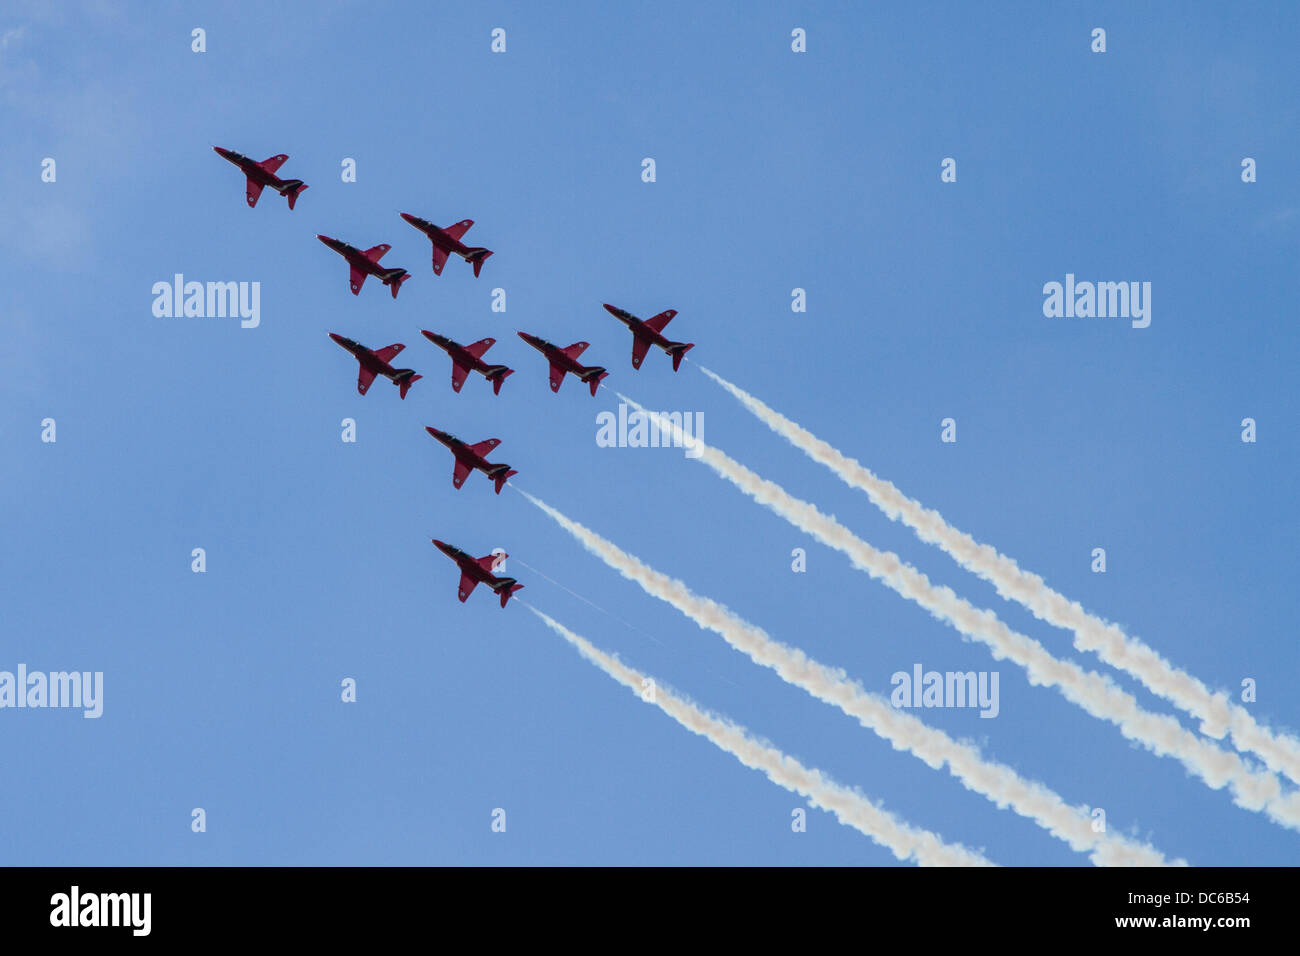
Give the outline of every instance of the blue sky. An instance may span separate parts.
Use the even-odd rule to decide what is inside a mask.
[[[998,670],[1002,700],[996,720],[958,709],[913,712],[1194,865],[1294,864],[1300,839],[1186,776],[889,591],[675,450],[597,447],[595,414],[618,403],[571,380],[551,395],[544,361],[513,333],[592,343],[584,359],[610,369],[609,385],[654,408],[704,413],[705,439],[1065,656],[1106,668],[875,510],[867,499],[778,439],[696,370],[655,352],[633,373],[628,332],[599,307],[609,301],[644,316],[675,307],[670,336],[698,343],[692,354],[1218,689],[1258,681],[1252,712],[1273,726],[1297,729],[1297,465],[1293,280],[1299,228],[1296,46],[1300,12],[1284,4],[1189,9],[1177,4],[662,4],[644,5],[228,4],[8,4],[0,24],[6,347],[1,357],[0,669],[103,671],[105,713],[0,710],[0,862],[23,864],[895,864],[886,851],[817,810],[803,834],[789,827],[799,799],[637,701],[518,606],[501,610],[485,592],[457,603],[455,567],[429,543],[435,535],[479,555],[504,546],[529,601],[594,642],[898,813],[1005,864],[1081,865],[1086,859],[761,669],[606,567],[521,497],[476,475],[454,491],[450,456],[422,427],[500,440],[520,486],[787,642],[887,695],[895,670]],[[1152,322],[1044,318],[1042,285],[1065,278],[1152,282]],[[179,272],[192,280],[261,282],[261,323],[153,316],[151,286]],[[325,336],[331,330],[376,347],[399,341],[423,378],[403,403],[386,381],[357,396],[355,362]],[[434,277],[427,243],[398,213],[477,222],[466,239],[496,250],[479,279],[458,259]],[[418,329],[499,341],[488,357],[517,369],[498,398],[477,375],[454,395],[448,359]],[[343,261],[312,238],[320,231],[362,246],[392,243],[385,261],[414,273],[395,302],[373,278],[354,299]],[[271,191],[250,211],[240,173],[210,151],[214,143],[260,158],[288,152],[282,173],[310,184],[293,212]],[[1123,675],[1111,675],[1155,711],[1173,712]],[[533,573],[529,565],[610,612],[604,614]],[[958,160],[958,182],[940,183],[942,158]],[[1107,29],[1107,53],[1089,52],[1092,28]],[[1089,572],[1092,548],[1107,549],[1107,573]],[[1258,182],[1241,182],[1242,157],[1258,161]],[[791,549],[807,549],[807,573],[791,572]],[[358,702],[339,701],[343,678],[357,680]],[[939,442],[945,417],[957,419],[957,443]],[[506,29],[507,53],[489,52],[494,27]],[[192,808],[205,808],[207,833],[190,832]],[[1257,420],[1258,442],[1239,440],[1244,417]],[[790,51],[793,28],[807,30],[807,53]],[[207,573],[190,572],[194,547],[206,549]],[[42,419],[56,419],[57,443],[40,441]],[[357,420],[358,442],[339,440],[345,417]],[[492,289],[506,289],[507,312],[490,311]],[[191,52],[192,28],[206,29],[206,53]],[[642,158],[655,158],[657,182],[641,182]],[[357,182],[340,181],[343,158],[356,159]],[[791,312],[793,288],[807,290],[807,312]]]

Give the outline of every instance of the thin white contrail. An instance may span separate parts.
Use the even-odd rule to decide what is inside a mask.
[[[519,558],[515,556],[512,560],[524,567],[534,574],[540,577],[591,607],[610,617],[632,630],[639,632],[664,648],[668,647],[652,635],[646,632],[592,601]]]
[[[1270,768],[1300,783],[1300,738],[1262,726],[1247,709],[1233,703],[1225,693],[1213,693],[1203,682],[1170,663],[1152,648],[1052,589],[1039,575],[1021,569],[1015,561],[947,523],[940,513],[906,496],[897,487],[722,377],[697,363],[697,367],[737,399],[762,422],[814,460],[826,466],[850,486],[865,492],[873,503],[890,518],[908,525],[922,541],[939,546],[963,567],[993,584],[1002,597],[1019,602],[1041,620],[1073,632],[1075,647],[1097,653],[1103,661],[1134,676],[1150,690],[1201,721],[1201,732],[1217,739],[1227,733],[1238,749],[1256,754]]]
[[[673,652],[680,650],[669,646],[654,635],[616,615],[551,577],[516,557],[511,559],[527,569],[531,572],[560,588],[574,597],[622,624],[631,630],[647,638],[666,650]],[[705,671],[715,678],[732,686],[739,686],[729,678],[706,667]],[[518,490],[512,481],[506,483]]]
[[[1170,865],[1158,850],[1120,835],[1095,832],[1086,807],[1072,808],[1045,785],[1024,779],[1009,767],[985,759],[973,745],[958,742],[913,716],[892,707],[887,699],[870,693],[849,678],[843,670],[822,665],[799,650],[783,644],[713,600],[696,595],[684,583],[655,570],[606,539],[516,486],[517,490],[599,558],[644,589],[647,593],[672,605],[703,628],[713,631],[757,663],[773,669],[783,680],[844,711],[899,750],[913,754],[935,770],[944,767],[968,789],[1036,823],[1078,852],[1088,852],[1094,864],[1147,866]]]
[[[811,804],[833,813],[843,823],[856,829],[901,859],[925,866],[994,866],[983,855],[956,844],[949,844],[930,831],[908,825],[861,794],[838,783],[816,769],[809,768],[774,747],[749,735],[740,725],[701,708],[662,685],[656,684],[650,701],[688,730],[701,735],[748,767],[762,771],[771,781],[806,798]],[[575,647],[582,656],[642,698],[644,676],[621,662],[616,656],[605,653],[531,605],[524,604],[549,627]]]
[[[1300,793],[1283,794],[1281,783],[1275,774],[1251,768],[1237,754],[1225,751],[1184,728],[1176,719],[1142,709],[1134,696],[1118,687],[1107,677],[1051,655],[1039,642],[1011,629],[990,610],[978,609],[946,587],[934,586],[927,577],[891,552],[880,552],[810,503],[794,497],[774,482],[764,479],[699,438],[690,438],[668,418],[618,393],[619,398],[655,421],[661,431],[690,446],[694,456],[763,505],[823,543],[849,556],[851,563],[968,636],[988,645],[996,658],[1013,660],[1027,671],[1031,683],[1052,686],[1091,715],[1116,724],[1124,735],[1160,755],[1172,756],[1214,790],[1228,786],[1236,803],[1247,810],[1261,811],[1280,824],[1300,831]]]

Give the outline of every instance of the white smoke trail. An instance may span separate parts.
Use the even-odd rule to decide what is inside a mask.
[[[1122,836],[1095,832],[1086,807],[1072,808],[1045,785],[1023,779],[1012,768],[984,759],[976,747],[957,741],[911,715],[894,709],[884,697],[867,692],[841,669],[824,666],[797,649],[782,644],[715,601],[694,594],[684,583],[659,572],[539,499],[515,487],[522,494],[604,562],[656,597],[670,604],[704,628],[719,634],[733,647],[823,702],[836,706],[898,749],[915,755],[935,770],[945,766],[968,789],[984,796],[1002,809],[1008,808],[1034,822],[1079,852],[1088,852],[1095,865],[1169,866],[1158,850]]]
[[[932,615],[991,648],[996,659],[1009,659],[1026,669],[1031,683],[1057,687],[1065,697],[1093,716],[1115,723],[1124,735],[1159,755],[1174,757],[1214,790],[1228,786],[1236,803],[1246,809],[1263,812],[1280,824],[1300,831],[1300,793],[1285,794],[1276,775],[1248,767],[1236,753],[1228,753],[1187,730],[1174,718],[1143,710],[1135,698],[1102,675],[1051,655],[1040,643],[1010,628],[990,610],[978,609],[946,587],[934,586],[927,577],[891,552],[880,552],[835,520],[697,438],[691,442],[692,454],[742,491],[821,542],[846,554],[855,566],[928,610]],[[657,422],[660,429],[684,441],[680,426],[619,393],[619,398]]]
[[[941,548],[961,565],[994,585],[1001,597],[1019,602],[1041,620],[1073,632],[1075,647],[1097,653],[1103,661],[1136,677],[1148,689],[1201,721],[1201,732],[1217,739],[1227,734],[1238,749],[1258,755],[1270,769],[1300,783],[1300,739],[1263,727],[1248,710],[1231,702],[1225,693],[1213,693],[1199,679],[1175,667],[1155,650],[1050,588],[1040,576],[1020,568],[1012,559],[948,524],[939,512],[927,508],[869,470],[753,396],[703,366],[696,367],[730,393],[766,425],[816,461],[828,467],[847,484],[866,493],[872,502],[892,520],[899,520],[913,530],[921,540]]]
[[[744,728],[702,708],[656,683],[652,702],[689,731],[701,735],[748,767],[762,771],[773,782],[808,799],[810,803],[834,814],[843,823],[856,829],[903,861],[912,860],[922,866],[994,866],[984,856],[959,845],[949,844],[928,830],[912,827],[852,789],[840,785],[816,769],[810,769],[779,750],[750,736]],[[573,645],[583,657],[642,697],[643,675],[623,664],[615,655],[606,654],[538,609],[526,604],[546,625]]]

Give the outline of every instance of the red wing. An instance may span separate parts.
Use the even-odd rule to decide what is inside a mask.
[[[391,249],[391,245],[387,244],[380,244],[364,251],[363,255],[368,259],[376,263]]]
[[[677,313],[676,310],[667,310],[646,320],[645,325],[657,332],[661,332]]]
[[[500,444],[500,440],[493,438],[469,446],[470,450],[481,457],[483,457],[494,449]]]
[[[376,377],[376,373],[368,370],[363,366],[359,369],[358,386],[358,392],[364,396]]]
[[[589,342],[581,341],[573,344],[561,350],[565,354],[570,358],[576,360],[589,346]]]
[[[455,393],[460,391],[466,379],[469,372],[468,368],[453,361],[452,378],[452,386]]]
[[[457,459],[454,467],[453,478],[453,484],[456,489],[462,488],[461,487],[471,471],[471,467]]]
[[[459,584],[458,597],[461,602],[464,602],[477,585],[478,580],[463,572]]]
[[[252,178],[248,178],[247,183],[246,196],[249,207],[255,207],[262,192],[264,187],[262,184],[255,182]]]
[[[476,358],[480,358],[495,342],[494,338],[488,337],[466,346],[466,351]]]
[[[508,558],[508,554],[502,552],[487,555],[480,558],[476,559],[476,563],[484,570],[491,572],[495,571],[496,567],[503,561]]]
[[[358,294],[366,278],[366,273],[355,267],[350,267],[350,284],[351,290],[354,295]]]
[[[392,359],[404,349],[404,344],[394,344],[389,346],[375,351],[375,356],[381,361],[387,363],[391,363]]]
[[[268,173],[275,174],[284,163],[289,158],[287,154],[280,154],[265,160],[257,165]]]
[[[558,392],[566,373],[566,370],[554,364],[550,364],[550,386],[553,392]]]
[[[435,274],[440,275],[447,261],[448,254],[435,244],[432,253],[432,267]]]
[[[649,340],[634,335],[634,339],[632,353],[632,364],[635,369],[639,369],[646,355],[651,344]]]
[[[473,220],[466,219],[448,227],[443,231],[452,238],[459,241],[473,224]]]

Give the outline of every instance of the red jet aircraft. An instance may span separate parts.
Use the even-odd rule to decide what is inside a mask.
[[[411,385],[422,377],[411,369],[394,369],[390,364],[393,358],[404,349],[405,345],[397,344],[373,351],[352,340],[334,333],[329,333],[330,338],[354,356],[359,362],[358,392],[364,396],[377,375],[383,375],[399,387],[400,398],[404,399]]]
[[[237,152],[220,147],[212,146],[215,152],[238,167],[247,177],[246,197],[249,207],[255,207],[264,187],[270,186],[282,195],[287,197],[288,206],[292,210],[298,197],[308,186],[301,180],[282,180],[274,174],[288,158],[288,154],[279,154],[259,163]]]
[[[462,237],[473,224],[473,220],[467,219],[443,229],[421,218],[405,213],[400,213],[403,219],[424,233],[433,243],[432,260],[432,267],[435,274],[440,275],[447,261],[449,253],[454,253],[472,264],[474,276],[478,278],[483,262],[494,252],[482,247],[468,247],[460,241]]]
[[[676,310],[666,310],[644,321],[624,310],[609,304],[604,304],[604,308],[627,326],[634,335],[632,355],[632,364],[635,370],[639,368],[651,345],[656,345],[671,356],[674,371],[678,370],[683,355],[694,347],[694,343],[673,342],[662,335],[662,331],[677,313]]]
[[[493,383],[494,394],[499,394],[504,379],[515,371],[503,365],[489,365],[480,358],[496,341],[492,338],[485,338],[467,346],[462,346],[451,339],[427,330],[422,330],[422,334],[430,341],[444,350],[451,356],[453,362],[452,377],[452,387],[455,392],[460,392],[470,370],[480,372]]]
[[[566,372],[570,372],[589,385],[592,397],[596,395],[600,382],[609,374],[603,367],[582,365],[576,360],[590,344],[584,341],[575,343],[565,348],[561,348],[539,337],[520,331],[519,337],[546,356],[550,364],[550,387],[553,392],[558,392]]]
[[[460,549],[436,539],[432,539],[433,543],[445,554],[457,563],[461,571],[458,595],[460,601],[464,602],[479,582],[488,584],[500,597],[501,608],[505,608],[513,593],[524,587],[510,577],[498,577],[492,574],[494,567],[509,555],[503,554],[492,554],[476,559]]]
[[[499,445],[500,441],[494,438],[470,445],[455,436],[426,425],[426,431],[450,450],[456,458],[453,475],[453,484],[456,489],[460,488],[472,470],[479,470],[495,482],[496,493],[499,495],[504,483],[518,472],[505,463],[495,464],[486,461],[486,455]]]
[[[391,289],[392,297],[396,298],[401,284],[410,278],[410,274],[402,268],[384,268],[379,265],[379,261],[392,247],[388,244],[381,244],[363,251],[345,242],[318,234],[317,238],[348,261],[350,268],[350,284],[352,293],[357,296],[367,275],[379,277],[385,285]]]

